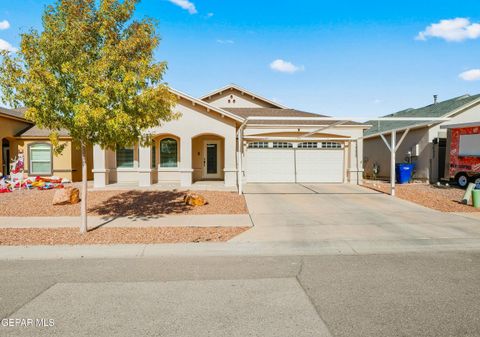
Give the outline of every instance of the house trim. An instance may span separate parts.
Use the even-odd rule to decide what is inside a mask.
[[[246,94],[254,99],[257,99],[282,109],[288,109],[288,107],[278,103],[259,95],[245,89],[235,84],[231,84],[213,91],[199,98],[202,100],[204,100],[216,95],[224,92],[230,90],[236,90],[240,92],[242,94]]]

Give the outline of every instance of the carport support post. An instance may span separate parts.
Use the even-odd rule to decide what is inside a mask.
[[[391,174],[390,172],[391,180],[391,193],[390,191],[391,196],[395,196],[396,180],[395,172],[396,158],[396,131],[392,131],[391,134],[391,144],[390,148],[391,156]]]

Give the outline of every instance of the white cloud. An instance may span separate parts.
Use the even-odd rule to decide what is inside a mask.
[[[0,21],[0,30],[6,30],[10,28],[10,23],[6,20],[2,20],[4,21]]]
[[[12,52],[16,52],[18,49],[14,47],[8,42],[2,39],[0,39],[0,51],[2,50],[6,50]]]
[[[305,67],[301,66],[297,66],[290,62],[281,59],[277,59],[270,64],[270,68],[275,71],[280,72],[293,74],[299,71],[303,71]]]
[[[373,102],[374,104],[378,104],[382,103],[382,100],[378,99],[374,99]]]
[[[209,18],[213,17],[214,15],[214,13],[210,12],[211,13],[207,13],[206,17]]]
[[[471,23],[468,18],[454,18],[456,19],[442,20],[437,23],[432,24],[423,31],[419,33],[416,37],[417,41],[418,40],[424,41],[431,37],[443,39],[450,42],[458,42],[463,41],[467,39],[475,39],[480,38],[480,23]]]
[[[195,4],[187,0],[168,0],[172,3],[180,7],[185,10],[186,10],[191,14],[197,14],[198,12],[195,6]]]
[[[236,43],[232,40],[227,40],[217,39],[216,42],[222,44],[233,44]]]
[[[480,69],[472,69],[467,71],[460,73],[458,77],[466,81],[473,81],[480,80]]]

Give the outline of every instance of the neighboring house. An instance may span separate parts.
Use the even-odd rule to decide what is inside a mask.
[[[178,100],[174,110],[182,115],[178,120],[160,124],[149,131],[154,141],[154,145],[143,147],[135,144],[127,148],[120,148],[115,151],[106,150],[94,145],[94,187],[103,187],[112,183],[133,183],[142,186],[165,182],[179,183],[183,186],[189,186],[194,182],[205,180],[223,181],[226,186],[237,186],[240,157],[242,160],[242,176],[244,182],[305,182],[358,183],[362,177],[362,140],[357,140],[369,126],[354,122],[345,122],[341,125],[333,118],[321,121],[306,120],[302,117],[319,117],[319,115],[291,109],[235,85],[229,85],[197,99],[186,94],[172,89]],[[239,149],[238,130],[250,116],[280,118],[276,120],[249,121],[246,125],[243,141]],[[280,120],[284,117],[299,118],[294,120]]]
[[[441,126],[460,123],[480,121],[480,95],[466,95],[440,102],[436,102],[436,97],[433,104],[417,109],[407,109],[384,117],[422,117],[451,118],[451,120],[442,122],[424,121],[373,121],[366,123],[373,126],[364,132],[364,148],[363,157],[365,176],[370,178],[374,176],[374,167],[378,168],[377,178],[390,178],[390,152],[381,138],[382,133],[390,143],[390,133],[395,129],[397,133],[397,140],[401,139],[404,133],[408,129],[408,133],[396,152],[396,160],[398,164],[410,160],[416,164],[414,178],[426,181],[435,182],[444,177],[446,156],[446,131]]]
[[[23,110],[16,110],[0,108],[0,139],[2,143],[1,168],[0,172],[4,175],[9,175],[9,163],[21,153],[24,155],[25,172],[30,176],[56,176],[75,181],[81,181],[81,160],[80,151],[75,145],[68,133],[64,131],[59,131],[59,138],[60,144],[65,144],[65,148],[60,155],[55,155],[49,137],[50,131],[40,129],[31,122],[25,119]],[[88,150],[88,161],[89,171],[88,178],[93,180],[93,173],[91,172],[93,160],[93,155],[92,146]]]

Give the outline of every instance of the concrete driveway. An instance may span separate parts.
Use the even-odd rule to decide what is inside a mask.
[[[248,184],[245,189],[245,195],[254,228],[235,238],[234,242],[312,242],[330,240],[397,240],[420,239],[447,239],[480,238],[480,221],[448,213],[443,213],[355,185],[337,184]]]

